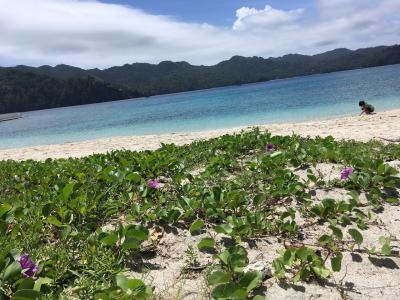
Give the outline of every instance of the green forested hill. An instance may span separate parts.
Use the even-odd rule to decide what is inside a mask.
[[[0,70],[0,113],[35,110],[49,108],[84,104],[115,100],[141,96],[139,93],[131,91],[128,89],[115,86],[90,76],[82,78],[71,78],[63,80],[54,78],[46,75],[42,75],[11,69],[5,68]]]
[[[258,82],[298,76],[394,64],[400,63],[400,45],[360,49],[354,51],[347,49],[338,49],[311,56],[295,54],[291,54],[276,58],[246,57],[236,56],[212,66],[195,66],[185,62],[175,62],[165,61],[158,64],[137,63],[104,69],[92,69],[86,70],[66,65],[33,67],[21,66],[4,69],[0,72],[0,103],[3,112],[10,112],[49,107],[64,106],[128,98],[202,89],[238,84]],[[30,73],[38,76],[26,76]]]

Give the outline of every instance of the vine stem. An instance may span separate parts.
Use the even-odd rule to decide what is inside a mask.
[[[327,260],[331,255],[332,253],[331,249],[328,249],[328,253],[323,262],[323,264],[324,266]]]

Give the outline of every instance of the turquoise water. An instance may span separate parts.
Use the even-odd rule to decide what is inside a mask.
[[[301,77],[260,83],[167,95],[96,104],[36,111],[24,113],[24,118],[0,123],[0,148],[10,148],[67,142],[125,135],[138,135],[196,131],[268,123],[299,121],[359,114],[358,99],[364,99],[373,104],[378,112],[393,108],[400,108],[400,65],[388,66]]]

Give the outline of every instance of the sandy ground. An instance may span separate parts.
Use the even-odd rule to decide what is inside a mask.
[[[5,160],[9,159],[18,160],[34,159],[35,160],[43,160],[47,158],[56,158],[79,157],[86,156],[95,153],[103,153],[118,149],[141,150],[152,150],[158,148],[161,143],[167,144],[174,143],[178,145],[187,144],[197,140],[203,140],[250,129],[250,127],[237,127],[239,128],[222,129],[207,131],[188,133],[181,133],[157,135],[133,136],[126,136],[59,144],[14,149],[0,150],[0,160]],[[400,139],[400,109],[396,109],[367,116],[356,116],[333,119],[294,123],[274,124],[260,125],[259,127],[264,130],[268,130],[276,135],[285,135],[294,133],[303,136],[326,136],[331,135],[338,139],[353,139],[361,141],[367,141],[371,139],[379,139],[383,138],[395,140]]]

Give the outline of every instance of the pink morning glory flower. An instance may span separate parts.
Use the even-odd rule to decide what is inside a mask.
[[[348,167],[346,168],[341,172],[340,176],[341,180],[346,180],[348,179],[350,174],[353,173],[353,169],[352,167]]]
[[[22,275],[25,277],[29,277],[34,278],[39,269],[37,264],[34,263],[30,257],[29,254],[25,253],[19,258],[19,262],[22,269]]]
[[[268,143],[266,146],[266,150],[269,151],[273,151],[275,147],[272,143]]]
[[[154,180],[150,179],[147,182],[147,183],[151,188],[156,189],[159,187],[160,183],[158,180]]]

